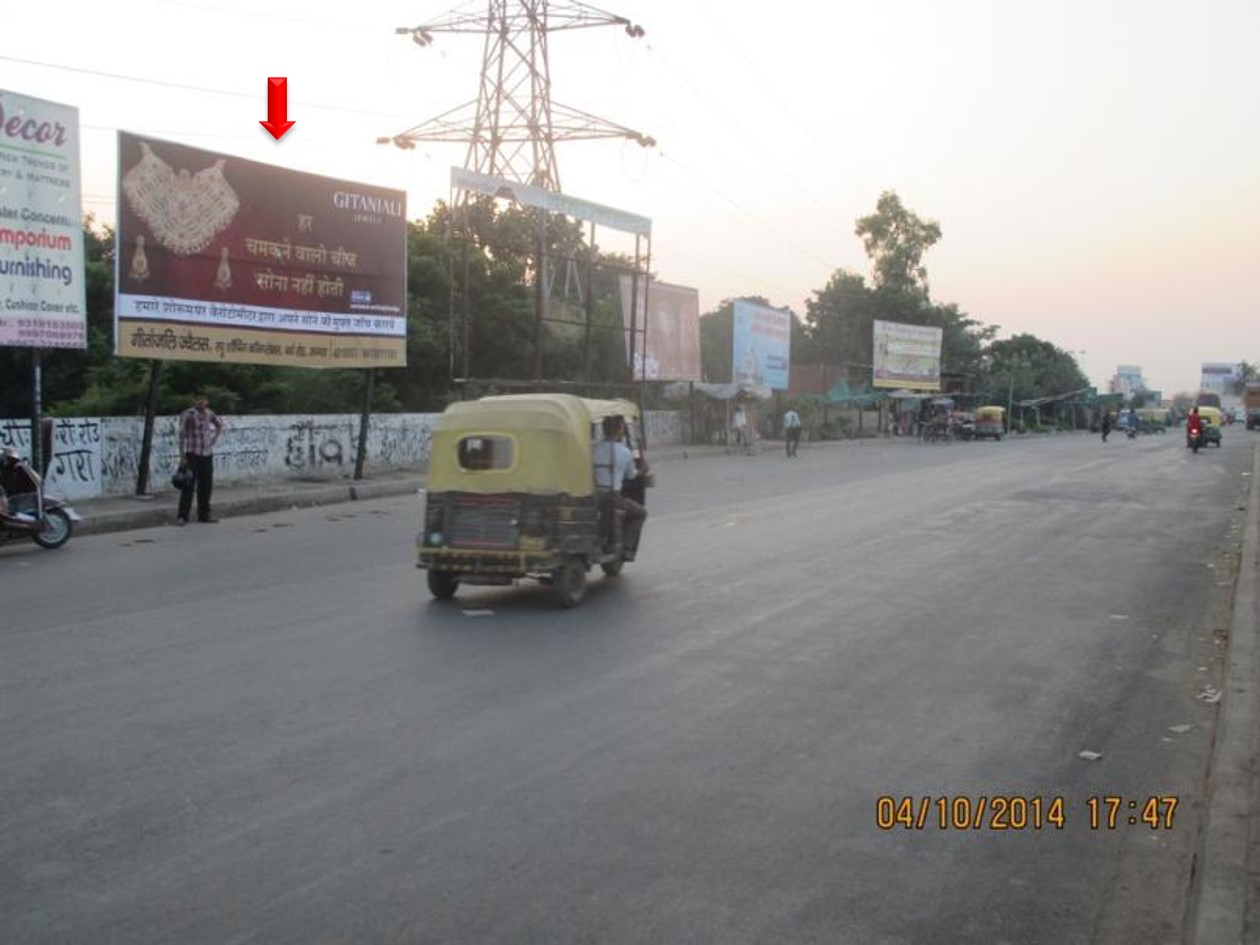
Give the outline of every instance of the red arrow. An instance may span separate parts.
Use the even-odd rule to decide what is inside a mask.
[[[287,120],[287,77],[268,77],[268,120],[259,122],[278,141],[296,122]]]

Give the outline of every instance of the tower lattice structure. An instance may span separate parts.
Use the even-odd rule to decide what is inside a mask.
[[[643,28],[622,17],[579,3],[550,3],[546,0],[488,0],[486,14],[453,12],[429,23],[395,30],[426,48],[438,33],[468,33],[484,35],[485,44],[478,97],[396,135],[378,139],[378,143],[391,143],[408,150],[420,142],[466,142],[465,169],[558,192],[562,187],[555,152],[556,142],[608,138],[624,138],[650,148],[656,142],[645,134],[552,100],[548,38],[554,32],[606,26],[621,26],[633,39],[644,36]]]

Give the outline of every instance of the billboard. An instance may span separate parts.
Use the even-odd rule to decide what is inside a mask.
[[[85,348],[87,344],[83,227],[81,201],[78,111],[73,107],[0,90],[0,297],[0,345],[39,348]]]
[[[701,368],[698,289],[653,281],[645,287],[641,279],[637,294],[636,335],[633,378],[642,380],[701,381]],[[623,320],[628,337],[631,321],[632,276],[621,275],[620,286]]]
[[[734,383],[768,387],[785,391],[789,385],[792,312],[787,309],[779,309],[738,299],[733,305],[732,379]]]
[[[1232,394],[1234,385],[1239,378],[1238,369],[1239,365],[1235,362],[1202,362],[1201,366],[1200,389],[1221,395]]]
[[[121,356],[315,367],[403,367],[406,362],[406,225],[404,192],[308,174],[120,131],[115,296],[115,352]]]
[[[874,357],[872,386],[878,388],[898,388],[911,390],[936,391],[940,389],[940,373],[943,330],[939,327],[911,325],[875,320],[873,324],[873,345]]]
[[[643,236],[651,236],[651,219],[639,215],[531,185],[452,166],[450,176],[452,188],[466,190],[561,214]]]

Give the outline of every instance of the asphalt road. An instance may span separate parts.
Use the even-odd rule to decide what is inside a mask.
[[[1205,778],[1253,437],[1238,430],[1218,449],[1191,456],[1175,434],[1101,443],[1088,435],[929,447],[895,441],[803,449],[795,461],[774,453],[659,463],[641,555],[620,579],[595,578],[581,608],[557,611],[543,587],[464,589],[454,603],[431,603],[413,559],[420,506],[414,497],[264,515],[216,524],[81,537],[57,553],[25,544],[0,547],[0,940],[19,942],[774,942],[1180,942],[1202,829]],[[1159,828],[1140,822],[1151,797]]]

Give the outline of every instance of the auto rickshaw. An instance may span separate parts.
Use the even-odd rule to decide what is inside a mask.
[[[489,397],[451,404],[439,419],[432,436],[424,525],[417,539],[417,566],[428,570],[428,586],[435,599],[450,599],[461,585],[509,585],[525,577],[550,585],[557,602],[566,607],[576,606],[584,596],[587,569],[597,565],[613,578],[632,557],[622,546],[617,496],[595,484],[592,450],[604,417],[624,416],[631,451],[638,459],[642,454],[642,433],[637,405],[627,400],[592,400],[569,395],[540,393]]]
[[[991,437],[1000,441],[1005,431],[1005,408],[1000,406],[990,406],[976,407],[974,421],[974,439],[980,439]]]
[[[1214,444],[1220,449],[1222,443],[1222,436],[1221,432],[1223,419],[1221,409],[1205,405],[1198,408],[1203,430],[1203,446]]]
[[[1141,408],[1136,411],[1139,418],[1139,428],[1142,433],[1165,433],[1167,426],[1167,412],[1160,408]]]

